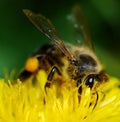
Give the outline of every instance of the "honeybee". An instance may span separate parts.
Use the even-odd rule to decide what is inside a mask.
[[[23,10],[23,11],[28,18],[33,24],[40,31],[51,40],[51,42],[53,43],[44,45],[36,51],[33,54],[27,61],[24,70],[20,73],[19,78],[23,81],[31,76],[36,74],[40,69],[44,69],[47,73],[50,69],[45,87],[50,87],[54,78],[55,73],[64,78],[66,78],[71,79],[75,81],[77,87],[79,87],[78,92],[81,93],[81,89],[80,84],[83,83],[87,86],[91,88],[92,88],[95,82],[100,83],[107,81],[107,76],[101,64],[101,63],[95,54],[94,51],[91,37],[87,23],[80,7],[78,6],[74,6],[71,14],[68,18],[72,24],[72,26],[75,31],[77,35],[77,37],[82,37],[84,44],[81,44],[77,43],[77,45],[74,45],[64,42],[60,35],[55,28],[49,19],[40,14],[37,14],[27,9]],[[63,28],[64,30],[64,25]]]

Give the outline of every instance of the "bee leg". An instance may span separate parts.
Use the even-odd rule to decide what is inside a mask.
[[[48,76],[47,81],[45,85],[45,91],[48,86],[49,89],[52,82],[52,78],[53,80],[54,74],[57,72],[60,76],[61,74],[61,73],[57,67],[55,66],[54,65],[50,72]]]

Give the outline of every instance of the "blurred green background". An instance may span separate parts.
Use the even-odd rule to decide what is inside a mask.
[[[4,77],[4,69],[8,68],[10,73],[13,69],[19,72],[23,66],[25,61],[30,54],[38,47],[43,44],[49,42],[49,40],[36,29],[28,20],[24,14],[23,15],[22,9],[27,8],[32,10],[36,12],[40,12],[48,18],[53,22],[57,29],[65,40],[69,41],[71,37],[69,36],[72,35],[66,32],[64,20],[66,16],[66,14],[70,13],[71,8],[74,4],[79,3],[84,11],[88,19],[91,30],[96,52],[98,56],[104,64],[106,68],[106,70],[110,75],[119,77],[120,78],[120,43],[120,0],[66,0],[68,1],[63,0],[59,1],[53,0],[50,1],[48,0],[6,0],[1,0],[0,3],[0,77]]]

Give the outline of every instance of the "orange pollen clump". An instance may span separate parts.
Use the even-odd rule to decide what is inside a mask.
[[[39,62],[37,58],[36,57],[32,57],[30,58],[26,61],[25,68],[26,70],[30,72],[34,72],[38,69],[39,65]]]

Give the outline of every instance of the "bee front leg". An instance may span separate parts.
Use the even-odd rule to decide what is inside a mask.
[[[45,85],[45,91],[46,89],[46,88],[50,88],[51,84],[52,84],[52,80],[54,76],[54,75],[57,71],[58,75],[61,75],[61,73],[59,69],[55,66],[53,66],[48,76],[47,81]]]

